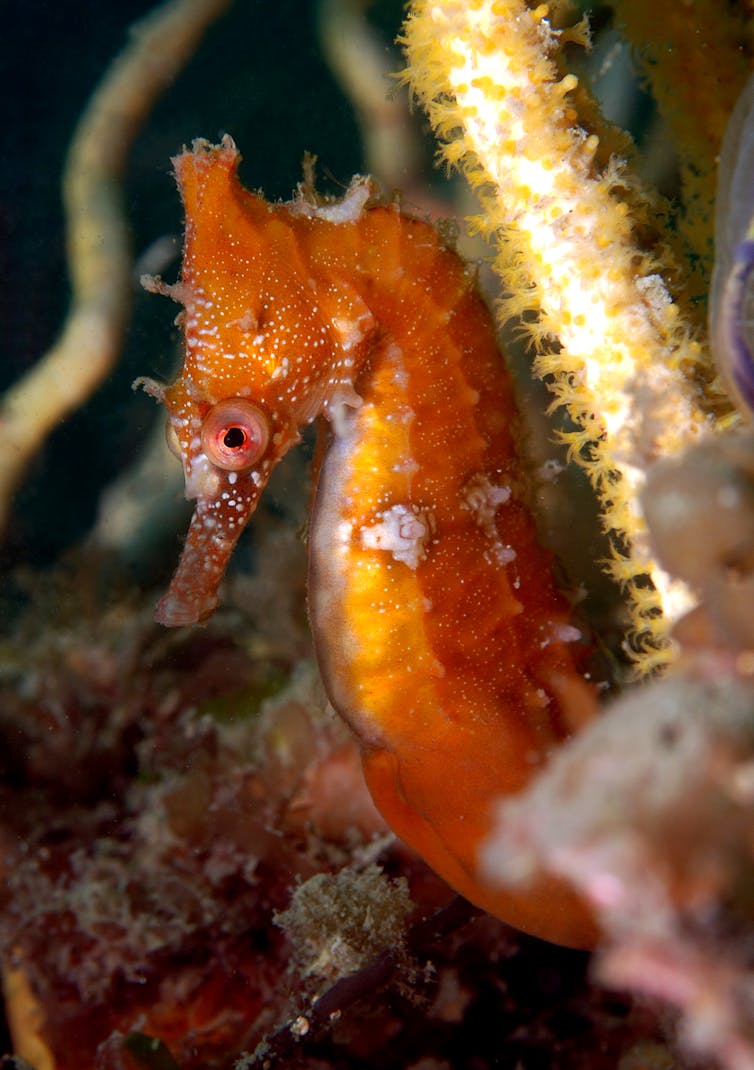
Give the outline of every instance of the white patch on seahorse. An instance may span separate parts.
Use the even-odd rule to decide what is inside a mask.
[[[464,490],[464,507],[472,513],[478,525],[489,534],[496,534],[494,526],[496,512],[499,506],[507,502],[511,496],[510,486],[495,486],[486,474],[480,474],[473,477],[466,486]]]
[[[413,570],[417,568],[419,563],[427,558],[427,547],[435,528],[434,515],[430,512],[413,506],[409,507],[397,503],[379,514],[377,522],[361,529],[361,542],[363,548],[389,551],[395,560],[403,563]]]
[[[420,467],[417,461],[410,457],[404,456],[392,466],[392,471],[397,474],[405,476],[410,479],[419,471]]]
[[[295,215],[320,218],[336,224],[354,223],[359,220],[368,201],[375,191],[374,181],[367,176],[356,175],[352,180],[343,198],[329,203],[313,203],[302,191],[297,199],[287,205],[288,209]]]
[[[471,479],[464,489],[462,507],[470,512],[479,527],[490,540],[492,545],[488,553],[492,555],[497,563],[502,566],[509,564],[516,558],[516,551],[510,546],[503,543],[499,537],[495,519],[498,508],[510,500],[511,490],[509,486],[493,484],[486,474],[478,474]]]
[[[553,641],[564,643],[572,643],[582,641],[583,637],[582,632],[576,627],[568,623],[554,622],[548,630],[548,636],[539,644],[542,648],[547,646]]]
[[[362,399],[349,383],[343,383],[334,388],[332,396],[325,399],[322,408],[323,415],[329,419],[336,438],[341,439],[350,438],[353,434],[357,410],[362,406]]]
[[[508,565],[516,559],[517,555],[515,549],[511,546],[503,543],[499,540],[495,540],[494,544],[489,552],[492,555],[497,563],[502,566]]]
[[[350,315],[344,314],[333,317],[331,324],[332,328],[341,348],[346,352],[358,346],[365,339],[372,329],[374,321],[372,315]]]
[[[196,451],[191,459],[190,469],[185,478],[185,496],[187,500],[199,498],[212,499],[217,495],[220,485],[220,477],[217,470],[203,453],[199,451],[199,443],[196,442]]]

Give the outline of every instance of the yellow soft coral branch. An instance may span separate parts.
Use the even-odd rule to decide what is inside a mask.
[[[685,371],[699,361],[699,347],[660,277],[664,265],[639,247],[633,232],[631,212],[619,194],[632,182],[617,163],[596,174],[593,163],[598,140],[580,127],[568,96],[578,83],[572,74],[560,78],[550,57],[558,45],[544,5],[532,11],[520,0],[414,0],[404,31],[408,62],[407,81],[427,111],[448,162],[460,168],[482,195],[486,229],[496,246],[495,266],[509,295],[503,306],[504,318],[535,306],[540,316],[533,333],[539,344],[550,335],[550,347],[535,360],[535,372],[552,380],[556,406],[562,406],[578,429],[563,435],[574,459],[584,467],[599,497],[615,558],[607,567],[625,585],[631,619],[632,647],[644,671],[668,658],[667,626],[688,603],[688,593],[671,582],[650,558],[637,499],[649,464],[657,457],[678,451],[699,435],[706,421]]]
[[[671,133],[680,161],[683,210],[679,231],[693,262],[686,280],[688,294],[697,300],[705,295],[713,258],[713,227],[717,158],[726,124],[750,72],[750,62],[744,50],[747,26],[752,17],[719,0],[694,0],[692,5],[669,2],[651,5],[633,0],[612,0],[625,35],[634,47],[655,99]]]

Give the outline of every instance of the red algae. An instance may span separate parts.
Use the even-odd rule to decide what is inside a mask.
[[[577,1069],[586,1050],[596,1070],[612,1070],[616,1055],[637,1035],[655,1037],[649,1017],[605,1001],[585,980],[583,956],[516,937],[504,924],[452,903],[452,892],[386,830],[364,787],[356,746],[327,706],[313,663],[302,657],[299,627],[290,621],[291,650],[281,642],[283,621],[258,600],[258,621],[226,609],[198,634],[156,631],[144,605],[120,605],[101,615],[85,611],[69,591],[61,606],[69,624],[52,639],[38,624],[47,610],[44,588],[3,650],[13,670],[0,687],[0,708],[12,709],[13,721],[0,719],[7,768],[0,795],[0,836],[4,877],[0,925],[6,986],[21,977],[40,1021],[33,1036],[19,1024],[17,996],[10,1002],[19,1053],[29,1056],[36,1038],[55,1070],[229,1070],[243,1054],[257,1052],[270,1067],[314,1056],[322,1067],[410,1065],[421,1057],[463,1061],[471,1051],[478,1066],[493,1065],[502,1046],[520,1056],[546,1049],[568,1024],[553,1066]],[[390,928],[381,924],[374,901],[396,892]],[[278,584],[291,583],[291,558],[281,557]],[[274,567],[267,568],[264,588],[275,598]],[[492,1014],[496,1029],[480,1027],[480,1017]],[[77,731],[88,717],[100,731]],[[93,774],[100,762],[110,771],[107,779]],[[44,728],[55,715],[59,738]],[[72,765],[82,769],[78,791]]]
[[[117,1042],[107,1039],[136,1030],[163,1040],[183,1068],[214,1066],[258,1040],[287,1011],[288,989],[281,982],[290,952],[271,915],[287,907],[293,883],[349,863],[353,849],[384,829],[371,804],[344,729],[325,713],[326,701],[311,663],[299,662],[297,649],[273,665],[250,654],[244,643],[249,627],[236,617],[199,635],[159,636],[143,610],[122,608],[94,622],[80,615],[61,640],[40,634],[32,642],[34,607],[20,627],[18,644],[7,641],[7,660],[25,686],[0,690],[6,777],[1,793],[4,879],[0,931],[6,968],[24,973],[44,1014],[43,1036],[59,1070],[89,1065],[107,1066]],[[335,756],[338,785],[353,801],[340,820],[328,808],[328,840],[318,830],[318,783],[327,783],[331,755]]]

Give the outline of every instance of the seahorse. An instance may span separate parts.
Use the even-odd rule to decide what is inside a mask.
[[[302,426],[322,417],[328,440],[318,477],[310,526],[308,600],[316,654],[331,702],[360,742],[367,785],[389,825],[462,895],[521,929],[567,945],[588,945],[595,937],[590,915],[568,888],[549,878],[513,891],[486,886],[478,871],[477,854],[488,833],[495,800],[521,789],[558,745],[594,710],[594,695],[579,666],[580,631],[555,583],[551,555],[540,546],[527,499],[527,477],[517,446],[520,430],[511,382],[499,352],[489,311],[476,290],[474,272],[444,245],[435,227],[376,199],[369,179],[355,178],[341,201],[320,202],[303,188],[292,202],[273,205],[244,189],[237,174],[240,155],[228,136],[216,147],[200,139],[173,160],[187,219],[182,270],[178,284],[147,283],[181,302],[186,359],[173,385],[140,381],[169,408],[169,437],[184,467],[186,495],[197,503],[178,568],[155,618],[170,627],[201,621],[213,612],[226,563],[276,464],[299,439]]]

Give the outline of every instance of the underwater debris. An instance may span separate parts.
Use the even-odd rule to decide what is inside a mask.
[[[5,774],[0,792],[0,835],[3,875],[0,939],[6,971],[21,971],[44,1013],[41,1034],[59,1070],[87,1065],[104,1067],[107,1037],[140,1031],[163,1039],[182,1068],[211,1066],[218,1053],[236,1053],[286,1013],[289,991],[278,983],[289,960],[284,937],[272,924],[273,911],[286,909],[293,883],[349,863],[355,848],[385,830],[367,795],[353,744],[329,713],[313,663],[301,661],[294,628],[287,658],[278,643],[274,662],[260,632],[253,643],[237,612],[203,632],[167,638],[156,630],[144,605],[120,606],[105,615],[72,614],[68,629],[52,634],[37,625],[47,603],[43,592],[4,643],[4,672],[0,684],[0,733]],[[350,805],[333,814],[327,792],[347,795]],[[22,1035],[15,1040],[21,1055],[28,1049]]]
[[[642,501],[657,556],[667,570],[683,578],[699,597],[699,608],[679,621],[674,633],[685,648],[713,649],[746,659],[746,652],[754,649],[754,619],[751,612],[754,599],[754,436],[748,431],[719,436],[694,448],[678,459],[661,462],[651,471]]]
[[[390,881],[375,864],[361,871],[346,867],[335,874],[317,874],[295,889],[288,908],[275,916],[275,921],[287,934],[294,950],[294,967],[302,976],[323,979],[332,982],[359,969],[385,950],[398,948],[402,943],[408,917],[415,910],[405,878]]]
[[[668,678],[643,685],[615,702],[605,715],[557,754],[544,774],[520,797],[500,807],[497,829],[483,852],[488,874],[504,882],[524,880],[541,867],[570,881],[591,903],[604,934],[594,970],[599,981],[671,1005],[679,1014],[678,1034],[683,1047],[694,1057],[713,1057],[728,1070],[748,1070],[754,1063],[754,949],[751,926],[754,909],[754,691],[751,649],[745,655],[696,648]]]

